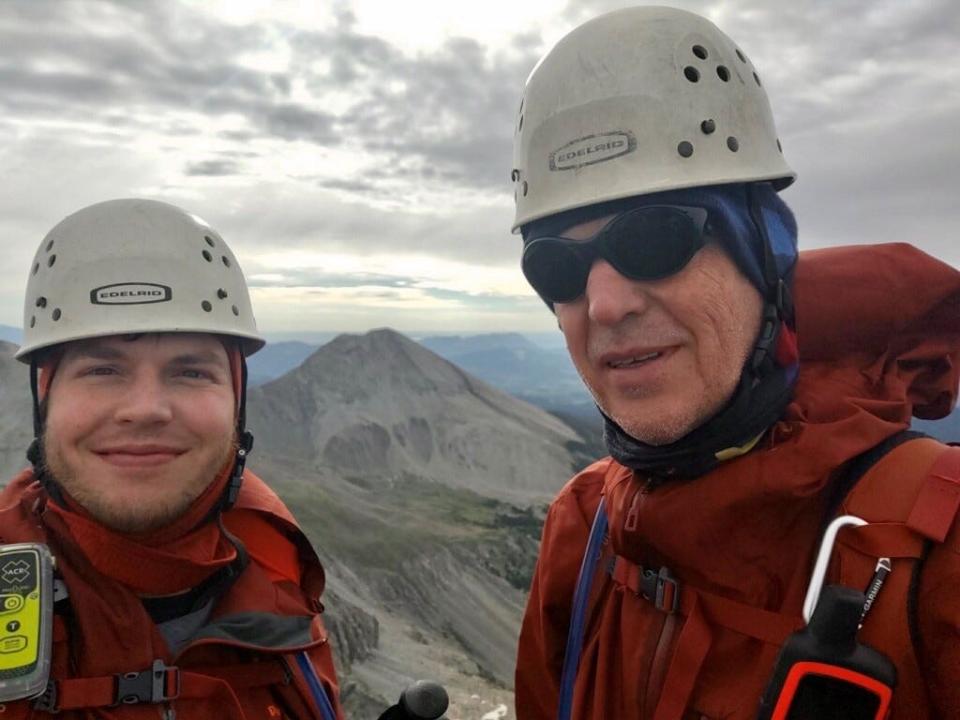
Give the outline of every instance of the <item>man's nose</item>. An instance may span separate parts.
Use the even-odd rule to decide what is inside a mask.
[[[642,283],[625,277],[604,259],[599,259],[593,265],[588,276],[585,292],[585,299],[588,304],[588,314],[591,321],[600,325],[615,325],[631,314],[642,314],[650,302]]]
[[[161,379],[150,373],[140,373],[125,391],[118,404],[116,414],[116,420],[125,423],[148,424],[160,424],[168,422],[172,419],[172,406],[168,391]]]

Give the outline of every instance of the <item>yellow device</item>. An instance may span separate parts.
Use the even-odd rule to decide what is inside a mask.
[[[35,543],[0,545],[0,703],[40,695],[46,688],[49,676],[52,648],[53,592],[53,558],[46,545]]]

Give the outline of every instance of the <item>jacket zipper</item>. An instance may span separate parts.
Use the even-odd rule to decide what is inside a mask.
[[[645,720],[653,718],[661,693],[671,655],[670,651],[679,620],[675,614],[665,614],[661,625],[648,671],[641,717]],[[624,521],[624,530],[628,532],[636,531],[639,525],[639,516],[641,507],[650,489],[649,477],[636,489]]]
[[[649,491],[650,482],[648,478],[641,483],[634,492],[624,523],[624,531],[629,532],[635,531],[638,527],[640,506],[644,497]]]

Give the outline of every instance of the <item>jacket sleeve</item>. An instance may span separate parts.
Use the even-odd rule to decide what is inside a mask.
[[[920,649],[920,666],[925,675],[932,705],[937,709],[936,717],[949,718],[960,718],[960,518],[957,518],[946,542],[934,546],[923,567],[918,595],[918,622]]]
[[[602,474],[591,475],[586,472],[570,481],[553,502],[547,514],[538,558],[521,628],[515,677],[515,700],[517,720],[554,720],[557,713],[559,686],[570,617],[572,598],[602,486]]]

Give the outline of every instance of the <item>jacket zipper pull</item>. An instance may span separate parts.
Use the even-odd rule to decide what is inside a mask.
[[[646,482],[644,485],[640,486],[635,492],[629,509],[625,519],[624,526],[624,531],[634,531],[638,528],[639,512],[639,508],[641,495],[645,494],[647,487]]]

